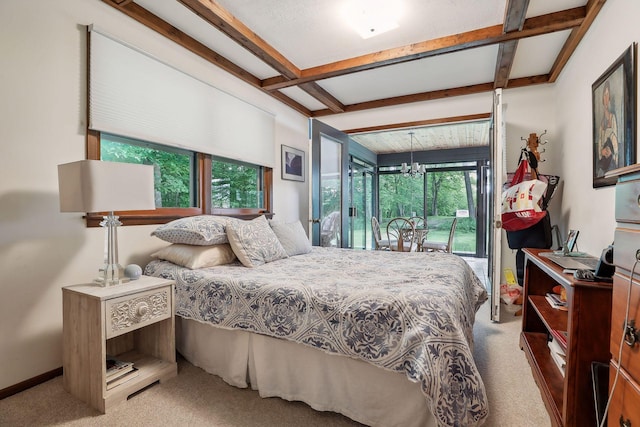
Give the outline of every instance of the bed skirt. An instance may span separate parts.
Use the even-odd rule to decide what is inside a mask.
[[[258,392],[261,397],[278,397],[291,401],[302,401],[316,410],[337,412],[361,423],[372,426],[432,427],[437,424],[431,414],[419,384],[409,381],[405,374],[388,371],[361,361],[343,356],[330,354],[299,344],[249,332],[228,330],[176,316],[176,334],[178,351],[192,364],[220,377],[229,384],[241,388],[250,387]]]

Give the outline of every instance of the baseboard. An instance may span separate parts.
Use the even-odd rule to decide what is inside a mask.
[[[55,369],[32,378],[26,380],[14,385],[8,387],[4,389],[0,390],[0,400],[8,397],[23,391],[52,379],[63,374],[63,369],[64,368],[60,367]]]

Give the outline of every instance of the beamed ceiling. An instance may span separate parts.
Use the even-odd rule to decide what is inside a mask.
[[[102,0],[140,23],[308,117],[321,118],[331,115],[473,94],[492,92],[496,88],[515,88],[555,82],[572,54],[604,4],[605,0],[399,0],[404,10],[397,29],[368,39],[362,39],[343,19],[340,12],[343,0]],[[447,145],[466,146],[473,135],[483,132],[476,128],[463,130],[460,124],[486,121],[488,114],[475,116],[446,118],[393,125],[407,143],[394,146],[381,140],[389,131],[384,126],[365,129],[343,129],[375,152],[408,151],[408,128],[416,130],[416,138],[424,150]],[[421,128],[432,128],[428,141]]]

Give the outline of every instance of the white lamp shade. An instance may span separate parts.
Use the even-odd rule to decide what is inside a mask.
[[[155,209],[154,174],[154,166],[136,164],[93,160],[84,160],[65,164],[58,165],[58,175],[61,212],[94,212],[140,210],[150,210]]]

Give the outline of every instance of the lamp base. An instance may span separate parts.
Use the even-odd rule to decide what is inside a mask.
[[[118,252],[117,227],[122,224],[112,210],[108,215],[103,217],[103,221],[99,224],[105,228],[105,246],[104,263],[99,270],[99,277],[93,281],[104,287],[125,283],[131,280],[124,275],[124,268],[118,263]]]
[[[101,277],[97,277],[99,278],[94,279],[93,283],[97,284],[103,287],[107,287],[117,285],[123,284],[128,282],[132,279],[126,278],[122,278],[115,280],[106,280]]]
[[[99,277],[94,280],[94,283],[98,284],[103,287],[106,287],[126,283],[130,281],[130,278],[126,277],[124,273],[124,268],[119,264],[104,264],[99,270]]]

